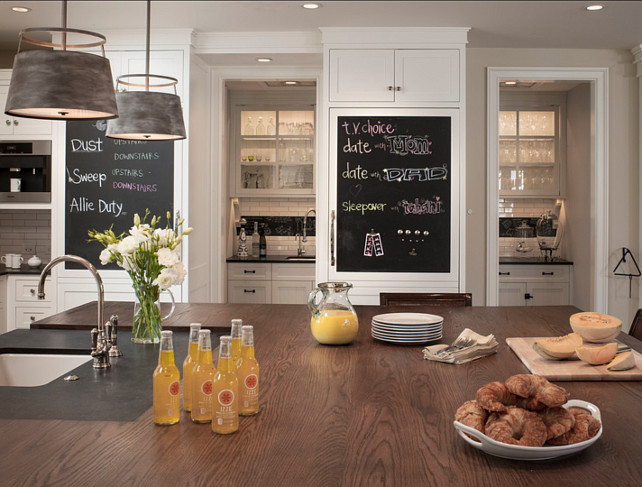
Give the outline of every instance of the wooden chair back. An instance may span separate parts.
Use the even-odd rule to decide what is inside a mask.
[[[642,340],[642,309],[638,309],[630,327],[629,334],[637,339]]]
[[[385,293],[380,293],[380,305],[413,306],[417,306],[424,305],[457,307],[472,306],[472,293]]]

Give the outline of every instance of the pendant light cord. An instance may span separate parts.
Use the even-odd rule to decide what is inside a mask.
[[[149,82],[150,64],[150,33],[151,11],[151,0],[147,0],[147,18],[146,41],[146,79],[145,86],[147,91],[149,91],[149,87],[150,81]]]
[[[62,24],[63,28],[62,33],[62,48],[65,52],[67,49],[67,0],[63,0],[62,17]]]

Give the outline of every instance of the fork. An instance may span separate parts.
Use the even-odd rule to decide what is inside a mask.
[[[465,348],[474,344],[475,340],[469,337],[458,337],[451,345],[437,352],[436,355],[441,355],[458,350]]]

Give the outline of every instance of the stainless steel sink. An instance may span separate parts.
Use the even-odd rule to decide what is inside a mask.
[[[93,359],[90,355],[66,355],[39,353],[1,353],[0,358],[0,386],[33,387],[44,385]]]
[[[287,255],[286,260],[292,261],[311,262],[315,262],[316,258],[315,256],[307,256],[303,255],[305,256],[288,256]]]

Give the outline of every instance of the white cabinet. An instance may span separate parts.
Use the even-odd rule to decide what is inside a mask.
[[[233,143],[230,172],[233,176],[231,192],[233,196],[269,196],[282,197],[286,195],[314,195],[315,191],[314,179],[316,154],[315,139],[315,112],[308,107],[304,108],[296,105],[274,108],[266,107],[262,108],[237,105],[232,113]]]
[[[499,276],[499,306],[532,306],[565,305],[570,304],[570,265],[500,265]]]
[[[9,275],[7,278],[7,303],[6,307],[7,327],[7,332],[17,328],[29,328],[32,322],[36,321],[56,313],[55,300],[55,286],[52,285],[50,276],[45,283],[45,299],[41,300],[37,298],[37,291],[39,276],[17,275]]]
[[[0,70],[0,136],[41,135],[50,135],[52,132],[52,122],[48,120],[33,119],[18,117],[13,117],[5,114],[4,111],[9,90],[9,86],[11,70]]]
[[[397,50],[385,49],[381,50],[369,49],[331,49],[329,55],[330,65],[329,72],[330,76],[329,97],[330,102],[354,101],[377,102],[458,102],[460,98],[459,87],[459,49],[403,49]]]
[[[178,80],[177,90],[176,94],[182,98],[183,88],[183,51],[159,51],[155,50],[150,53],[150,74],[155,74],[173,77]],[[144,51],[107,51],[106,56],[110,61],[114,83],[119,76],[129,74],[145,74],[145,57],[146,55]],[[119,86],[119,91],[143,91],[144,87]],[[174,90],[172,86],[166,87],[153,88],[152,91],[157,92],[163,92],[174,94]],[[139,83],[143,78],[132,78],[132,82]],[[153,84],[154,79],[150,80]]]
[[[240,263],[227,263],[228,273],[228,303],[288,304],[301,304],[307,302],[308,293],[314,288],[315,264],[303,264],[239,262]]]
[[[7,315],[6,311],[7,307],[7,276],[0,276],[0,334],[4,333],[9,330],[7,330]]]

